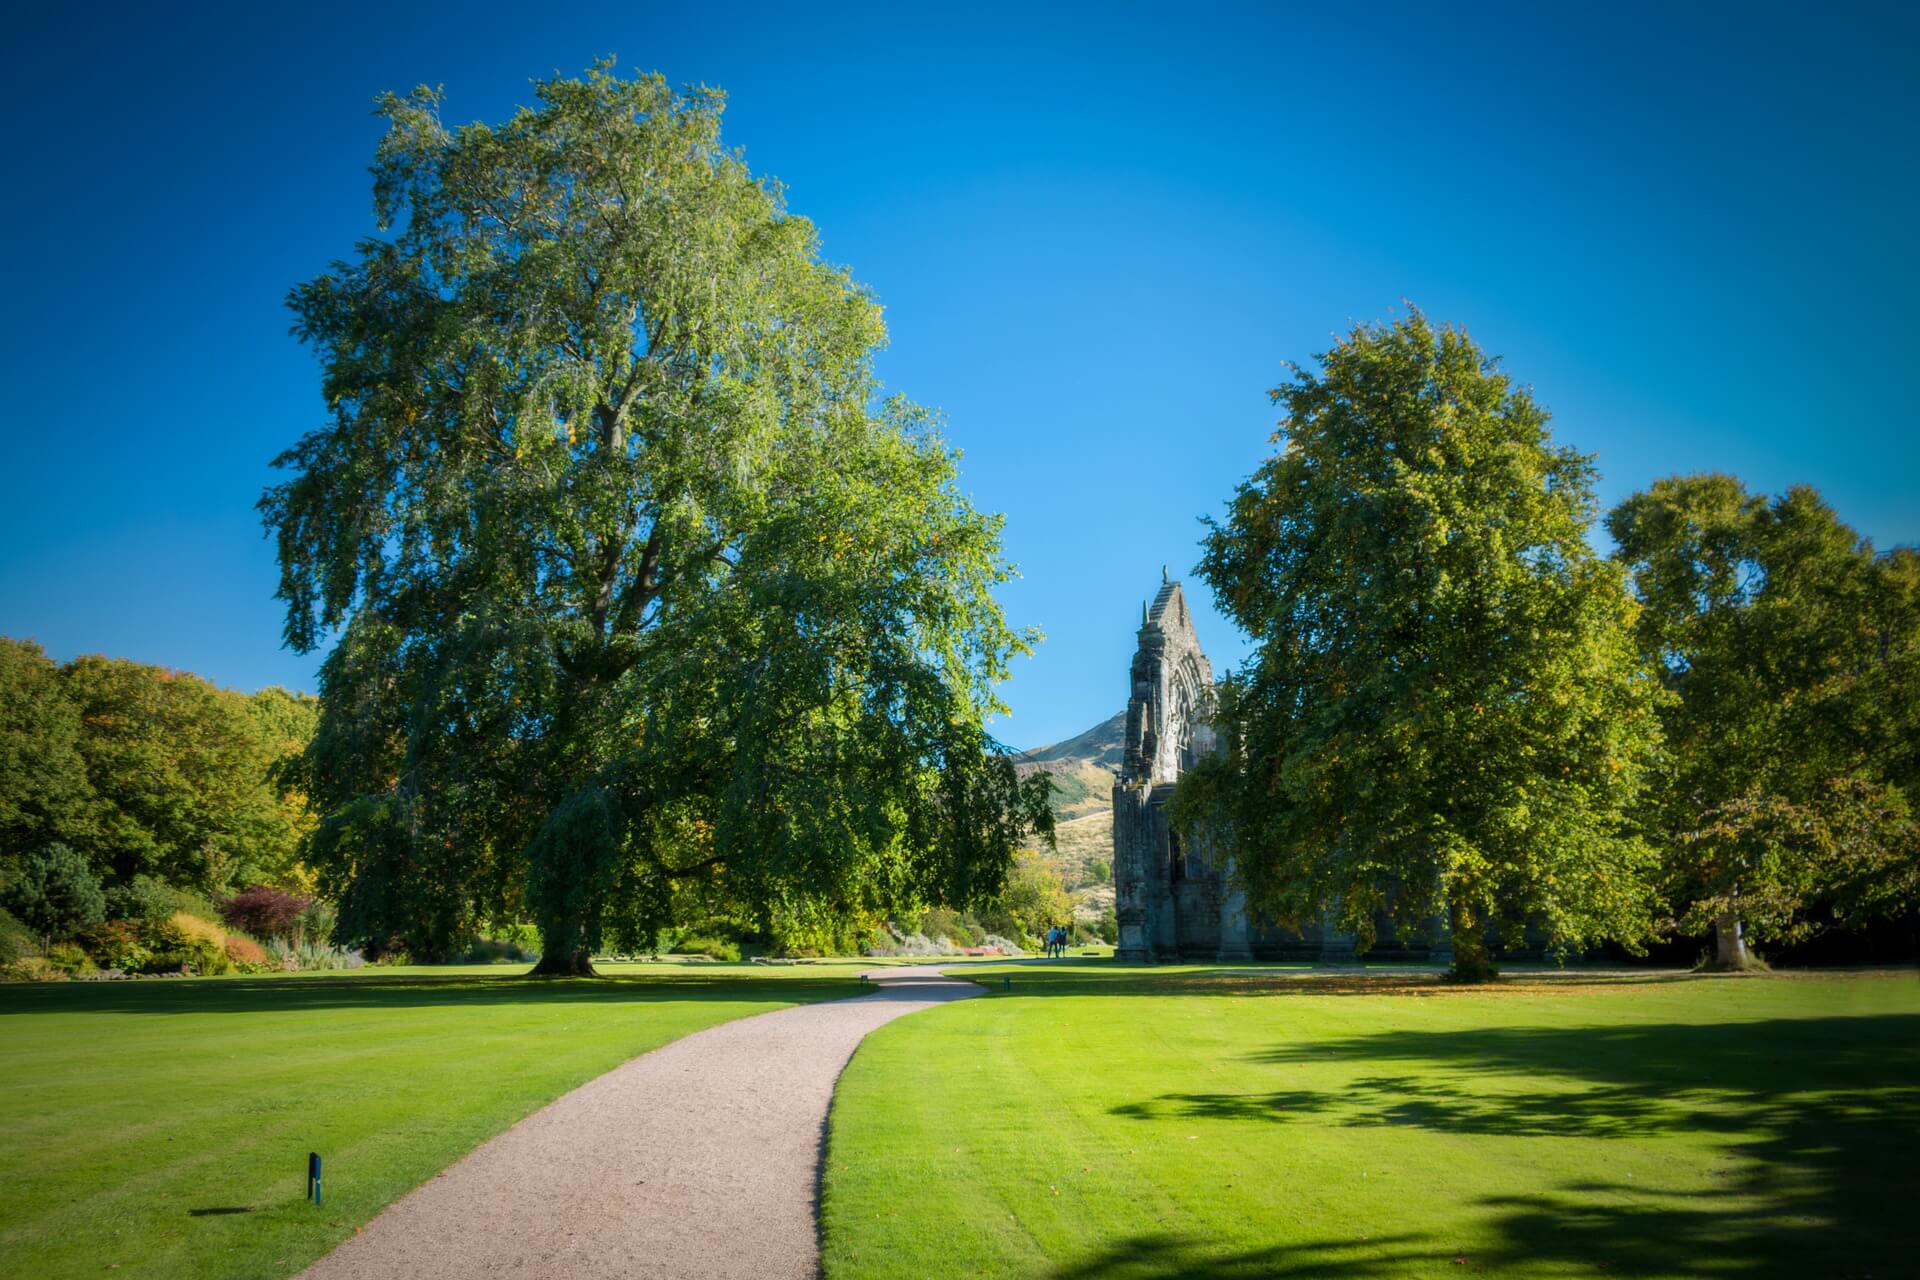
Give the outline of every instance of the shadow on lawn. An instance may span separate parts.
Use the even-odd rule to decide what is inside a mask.
[[[1411,995],[1432,997],[1546,994],[1568,994],[1599,989],[1621,989],[1686,982],[1743,980],[1704,976],[1678,970],[1581,969],[1517,971],[1488,986],[1450,983],[1441,970],[1397,967],[1347,970],[1300,968],[1171,972],[1148,966],[1121,966],[1105,972],[1091,972],[1083,968],[1051,971],[1037,965],[1015,969],[997,966],[979,973],[955,973],[989,987],[1001,998],[1069,996],[1269,996],[1280,995],[1351,996]],[[1011,990],[1001,995],[1002,978],[1011,978]]]
[[[1888,1276],[1914,1273],[1914,1205],[1920,1202],[1920,1167],[1911,1156],[1920,1135],[1920,1014],[1773,1020],[1726,1024],[1389,1032],[1264,1051],[1254,1058],[1275,1065],[1357,1063],[1368,1069],[1406,1064],[1408,1071],[1363,1074],[1330,1091],[1290,1090],[1256,1094],[1174,1093],[1114,1108],[1114,1114],[1142,1120],[1208,1118],[1284,1123],[1304,1119],[1355,1127],[1410,1127],[1461,1135],[1647,1142],[1666,1136],[1713,1134],[1719,1153],[1715,1187],[1683,1193],[1609,1177],[1606,1146],[1592,1148],[1591,1175],[1539,1194],[1478,1199],[1481,1236],[1489,1225],[1496,1244],[1468,1261],[1527,1272],[1550,1263],[1583,1265],[1612,1274]],[[1382,1253],[1376,1245],[1312,1245],[1270,1255],[1213,1259],[1199,1243],[1146,1237],[1118,1245],[1095,1273],[1135,1276],[1377,1275],[1445,1252]],[[1679,1159],[1701,1148],[1675,1147]]]
[[[158,1014],[296,1012],[315,1010],[507,1005],[595,1005],[684,1001],[815,1001],[863,994],[856,979],[769,978],[746,974],[689,973],[606,977],[597,979],[529,979],[517,971],[496,975],[367,974],[23,984],[0,986],[0,1014],[106,1012]]]

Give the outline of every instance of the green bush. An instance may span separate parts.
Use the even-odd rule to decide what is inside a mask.
[[[152,876],[141,874],[134,877],[130,883],[109,888],[105,893],[107,918],[142,922],[157,926],[176,913],[184,913],[203,920],[219,919],[219,914],[213,903],[198,893],[169,884]]]
[[[925,911],[920,918],[916,932],[931,940],[946,939],[958,947],[978,946],[981,936],[977,921],[971,921],[960,913],[945,907],[933,907]]]
[[[78,940],[102,967],[117,969],[128,972],[146,970],[153,965],[153,952],[147,936],[150,926],[141,920],[112,919],[93,927],[81,935]]]
[[[83,855],[57,842],[25,857],[1,904],[19,920],[48,941],[63,941],[106,918],[105,902],[100,882]]]
[[[23,924],[4,908],[0,908],[0,966],[38,955],[38,938]]]
[[[27,957],[0,965],[0,982],[59,981],[69,980],[70,975],[41,956],[32,955]]]
[[[689,934],[681,936],[672,949],[676,954],[689,955],[703,955],[715,960],[738,961],[741,957],[740,945],[734,941],[710,935]]]
[[[221,928],[207,920],[184,912],[177,912],[152,931],[153,966],[162,969],[184,968],[202,976],[230,972],[231,964],[226,949],[227,936]]]
[[[55,943],[49,949],[47,959],[49,963],[72,978],[97,972],[97,967],[93,960],[83,948],[72,943]]]

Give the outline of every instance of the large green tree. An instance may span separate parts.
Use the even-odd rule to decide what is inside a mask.
[[[1607,523],[1644,606],[1636,628],[1642,648],[1674,694],[1662,708],[1670,762],[1649,798],[1665,847],[1665,884],[1683,931],[1716,934],[1715,965],[1733,969],[1749,964],[1747,937],[1790,939],[1806,932],[1816,903],[1847,917],[1920,907],[1920,866],[1908,809],[1920,726],[1920,621],[1914,554],[1907,550],[1879,556],[1809,488],[1797,487],[1776,499],[1750,494],[1732,475],[1704,474],[1667,478],[1617,505]]]
[[[1597,557],[1585,538],[1595,514],[1589,459],[1550,441],[1546,413],[1456,328],[1435,328],[1417,312],[1391,325],[1364,325],[1271,394],[1285,410],[1276,452],[1235,495],[1225,520],[1211,527],[1200,569],[1226,612],[1255,639],[1254,655],[1222,685],[1218,719],[1228,750],[1183,779],[1176,813],[1208,821],[1248,891],[1250,905],[1287,922],[1330,916],[1369,942],[1379,910],[1411,932],[1440,912],[1450,919],[1457,977],[1490,975],[1489,928],[1510,939],[1534,927],[1560,947],[1643,937],[1649,918],[1643,875],[1648,853],[1628,818],[1657,741],[1656,684],[1640,667],[1632,641],[1633,606],[1619,568]]]
[[[26,854],[61,839],[78,842],[94,828],[94,797],[79,744],[82,730],[79,712],[65,696],[58,668],[36,643],[0,637],[0,882],[4,882]]]
[[[484,917],[530,910],[544,931],[543,972],[582,973],[609,928],[631,946],[667,923],[691,899],[785,927],[894,910],[920,896],[961,903],[996,890],[1028,824],[1045,822],[1044,785],[1022,787],[983,729],[1009,656],[1024,649],[989,593],[1006,576],[995,519],[977,513],[957,490],[954,458],[925,413],[900,400],[879,404],[871,360],[884,335],[879,306],[844,270],[821,261],[816,231],[720,142],[721,94],[673,90],[657,75],[624,80],[602,63],[582,78],[539,81],[534,103],[501,125],[446,126],[435,91],[381,99],[387,129],[373,168],[381,237],[290,295],[298,334],[319,354],[332,420],[277,460],[292,476],[261,500],[280,554],[289,643],[304,651],[339,633],[323,668],[321,726],[309,758],[311,792],[324,815],[311,847],[349,934],[443,951]]]
[[[62,691],[82,724],[77,743],[95,797],[93,830],[81,841],[104,879],[123,885],[142,874],[205,893],[223,893],[260,881],[284,879],[294,872],[301,837],[310,823],[303,796],[282,786],[285,761],[303,749],[316,720],[315,701],[272,688],[251,696],[219,688],[191,674],[124,660],[90,656],[77,659],[61,669]]]

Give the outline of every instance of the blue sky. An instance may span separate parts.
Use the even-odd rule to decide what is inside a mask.
[[[0,360],[9,402],[0,424],[0,633],[37,638],[59,659],[97,651],[193,670],[226,685],[311,687],[317,659],[280,649],[273,558],[252,510],[272,456],[322,419],[313,360],[287,336],[284,293],[369,234],[375,92],[439,82],[452,120],[504,117],[542,73],[579,71],[596,54],[730,92],[726,131],[888,308],[887,384],[944,411],[976,505],[1007,514],[1007,548],[1025,576],[1002,596],[1011,619],[1049,636],[1004,691],[1015,712],[996,731],[1020,747],[1068,736],[1120,708],[1140,599],[1195,562],[1200,525],[1266,453],[1282,366],[1412,299],[1434,318],[1463,323],[1554,411],[1557,437],[1598,455],[1608,503],[1665,473],[1728,469],[1762,491],[1811,482],[1878,545],[1920,541],[1912,312],[1920,287],[1919,9],[1913,6],[1462,6],[1060,7],[469,5],[432,10],[372,5],[90,8],[16,16],[0,61],[7,124]],[[1203,641],[1221,667],[1246,649],[1196,589]]]

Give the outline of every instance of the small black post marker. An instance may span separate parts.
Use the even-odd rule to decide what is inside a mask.
[[[315,1205],[321,1204],[322,1196],[322,1161],[319,1154],[310,1151],[308,1165],[308,1198]]]

